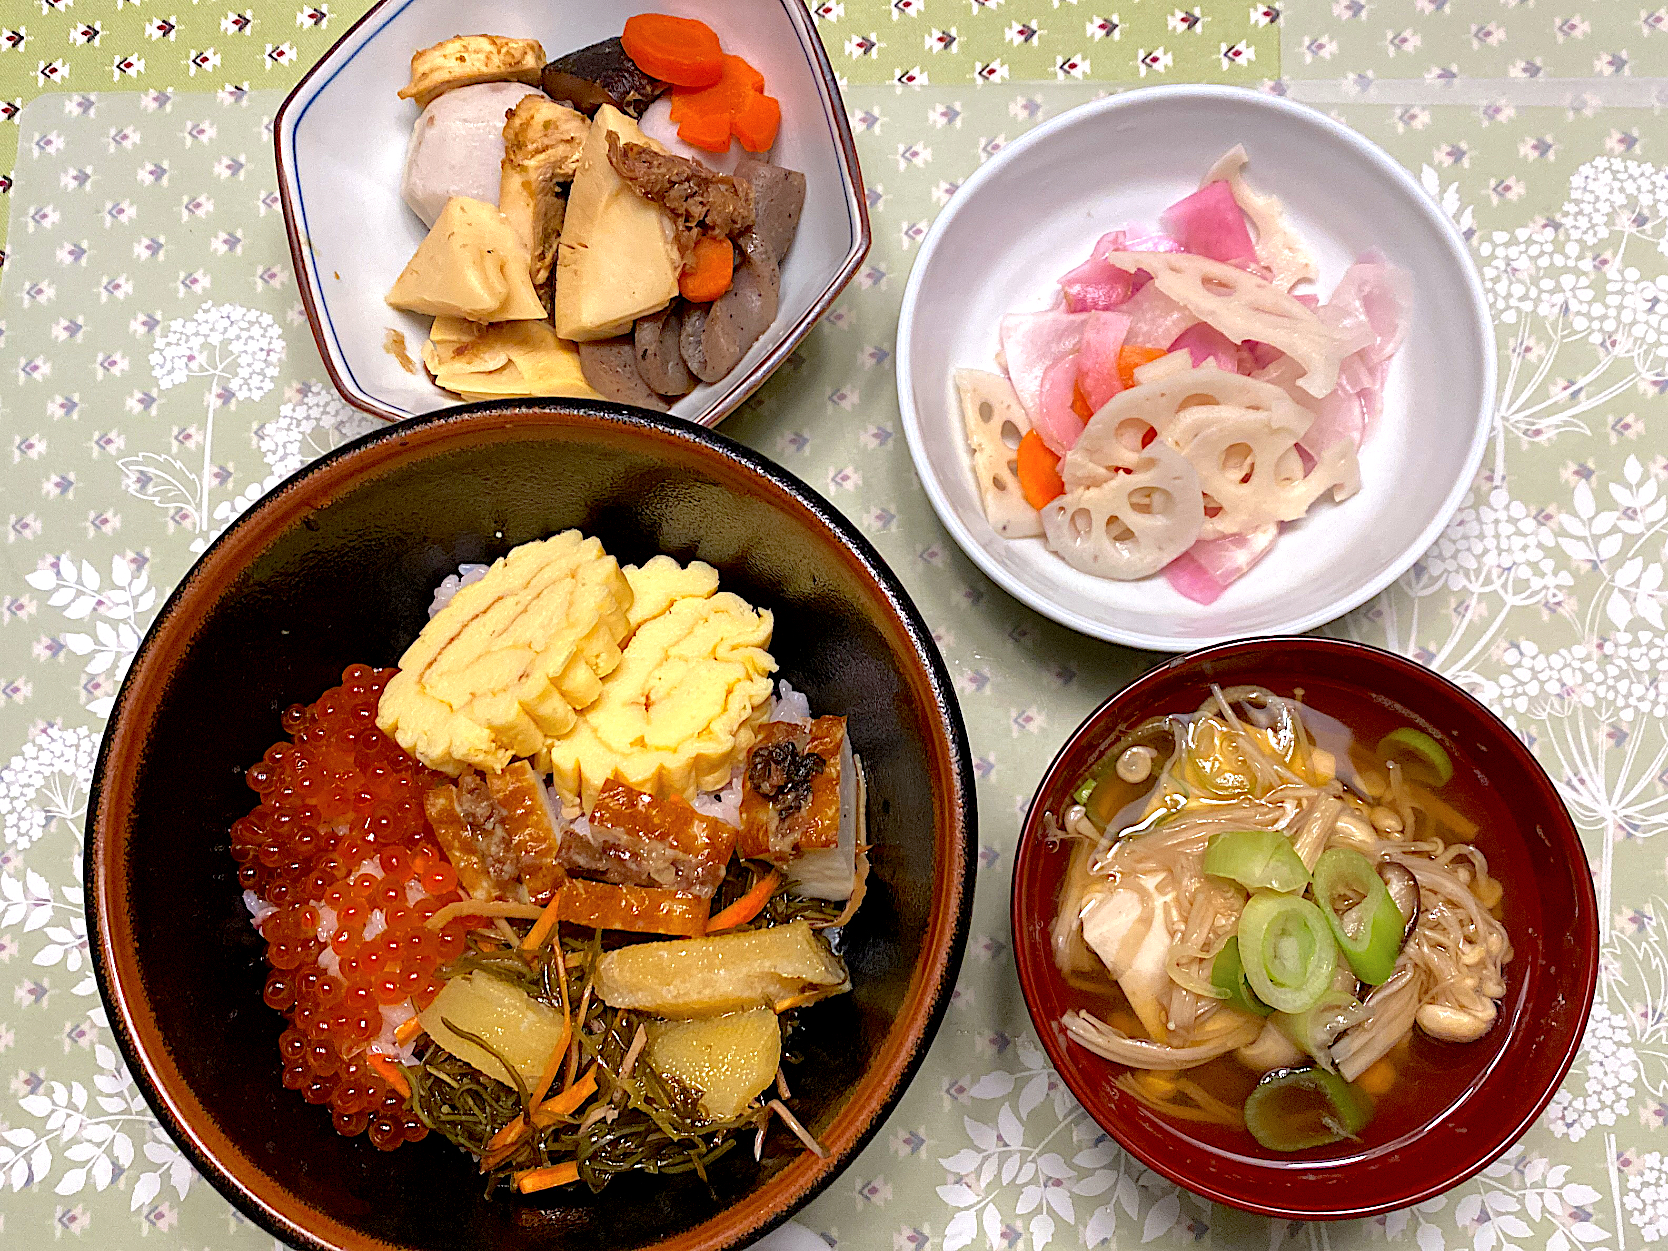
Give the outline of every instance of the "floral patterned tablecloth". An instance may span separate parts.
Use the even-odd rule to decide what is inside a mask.
[[[725,428],[819,487],[876,542],[932,622],[962,698],[980,777],[979,881],[971,941],[953,1004],[922,1072],[871,1148],[799,1218],[831,1247],[1221,1246],[1343,1248],[1416,1243],[1420,1251],[1627,1248],[1668,1237],[1668,885],[1654,836],[1668,827],[1668,493],[1668,9],[1644,0],[1199,0],[821,0],[812,7],[839,72],[868,182],[876,245],[855,282],[781,372]],[[1026,611],[985,580],[940,529],[916,481],[897,421],[892,370],[896,307],[917,243],[967,173],[1037,122],[1108,89],[1185,80],[1234,82],[1323,106],[1403,160],[1471,240],[1498,324],[1502,385],[1484,472],[1440,542],[1394,588],[1329,631],[1394,647],[1452,676],[1508,717],[1557,779],[1587,841],[1602,905],[1604,952],[1599,993],[1583,1054],[1543,1120],[1497,1165],[1445,1197],[1371,1222],[1311,1227],[1246,1217],[1181,1192],[1121,1155],[1065,1093],[1034,1043],[1013,973],[1005,905],[1017,824],[1040,770],[1081,715],[1156,658],[1077,637]],[[284,92],[362,10],[363,3],[166,4],[150,0],[5,0],[0,9],[0,186],[7,211],[0,288],[0,515],[0,1071],[0,1246],[263,1247],[271,1243],[199,1179],[151,1117],[113,1048],[87,960],[80,854],[87,783],[115,687],[161,599],[215,532],[282,477],[370,424],[331,392],[300,311],[276,202],[270,119]]]

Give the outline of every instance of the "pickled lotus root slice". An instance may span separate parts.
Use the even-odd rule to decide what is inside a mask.
[[[1328,448],[1308,473],[1295,446],[1311,422],[1307,412],[1296,420],[1276,413],[1226,406],[1202,406],[1185,410],[1166,436],[1194,468],[1204,497],[1204,523],[1199,537],[1206,539],[1251,532],[1270,523],[1295,520],[1305,515],[1311,505],[1328,491],[1340,502],[1360,488],[1359,470],[1353,448],[1345,440]]]
[[[1147,447],[1128,472],[1111,474],[1100,484],[1067,492],[1041,510],[1048,546],[1075,568],[1092,575],[1117,580],[1134,580],[1154,574],[1189,548],[1198,539],[1205,520],[1198,476],[1186,459],[1161,440]]]
[[[1346,335],[1326,324],[1313,310],[1266,279],[1222,262],[1187,253],[1105,253],[1105,259],[1127,272],[1148,271],[1159,290],[1236,343],[1252,340],[1267,343],[1291,356],[1306,371],[1297,384],[1314,397],[1323,397],[1335,389],[1342,359],[1371,342],[1370,330],[1364,341],[1359,334]]]
[[[1210,366],[1176,371],[1118,393],[1090,419],[1073,449],[1062,459],[1061,475],[1068,491],[1105,483],[1115,471],[1132,469],[1154,437],[1167,438],[1182,415],[1202,406],[1227,406],[1270,414],[1298,430],[1300,439],[1314,418],[1278,386]],[[1159,365],[1170,358],[1163,358],[1150,364]]]
[[[1019,485],[1017,466],[1018,444],[1033,427],[1010,382],[1000,375],[963,368],[955,373],[955,384],[961,405],[967,441],[973,458],[976,481],[988,521],[998,534],[1009,539],[1039,537],[1044,533],[1036,510],[1027,502]]]
[[[1214,181],[1226,181],[1235,201],[1250,223],[1259,262],[1269,270],[1272,283],[1282,290],[1289,290],[1299,282],[1316,280],[1318,273],[1315,261],[1297,235],[1286,222],[1281,202],[1276,196],[1259,194],[1246,183],[1242,173],[1249,160],[1243,145],[1236,145],[1219,159],[1201,180],[1201,188]]]
[[[604,552],[599,541],[572,531],[520,546],[494,564],[483,579],[465,587],[429,623],[400,660],[400,669],[382,693],[376,724],[424,764],[456,777],[468,766],[496,773],[513,759],[541,752],[549,738],[566,732],[602,690],[602,680],[619,664],[633,592],[614,559]]]

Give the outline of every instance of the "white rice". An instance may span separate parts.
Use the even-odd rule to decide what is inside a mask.
[[[738,770],[723,789],[715,792],[703,792],[696,795],[692,805],[700,814],[721,820],[732,826],[740,827],[740,811],[742,788],[742,772]]]
[[[778,692],[773,702],[766,722],[785,722],[804,723],[812,720],[808,699],[806,695],[796,690],[785,679],[778,682]]]
[[[486,564],[472,563],[459,564],[457,573],[448,575],[434,590],[433,597],[428,613],[431,618],[444,608],[461,588],[479,580],[484,577],[490,567]]]

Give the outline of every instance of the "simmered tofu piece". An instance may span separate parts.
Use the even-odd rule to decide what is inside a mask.
[[[838,993],[850,987],[845,968],[802,919],[786,925],[678,942],[647,943],[608,952],[597,963],[597,988],[604,1001],[614,1007],[631,1008],[674,1019],[718,1015]]]
[[[843,753],[846,726],[844,717],[824,716],[807,723],[773,722],[762,726],[748,757],[741,808],[742,831],[738,846],[741,856],[784,864],[802,852],[838,846],[840,836]]]
[[[713,1122],[727,1120],[740,1114],[773,1080],[781,1062],[781,1030],[775,1013],[767,1007],[748,1011],[683,1021],[651,1023],[648,1027],[647,1059],[662,1076],[698,1095],[701,1113]]]
[[[542,45],[537,40],[479,34],[455,36],[413,54],[410,65],[411,79],[398,93],[401,98],[414,99],[420,107],[426,107],[441,94],[458,88],[481,83],[512,81],[531,85],[539,82],[544,60]]]

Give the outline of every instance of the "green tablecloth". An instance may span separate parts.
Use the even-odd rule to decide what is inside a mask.
[[[1304,0],[1272,7],[1231,0],[1176,6],[1145,0],[826,0],[815,9],[839,72],[868,181],[876,244],[859,277],[777,377],[725,427],[825,491],[880,547],[932,622],[962,698],[980,778],[979,886],[967,959],[944,1027],[911,1091],[866,1154],[799,1219],[834,1247],[1263,1246],[1358,1247],[1385,1240],[1429,1250],[1638,1246],[1668,1235],[1668,951],[1663,857],[1650,840],[1668,824],[1668,637],[1664,629],[1668,382],[1668,11],[1645,0]],[[1082,714],[1155,658],[1074,636],[1020,607],[980,576],[939,527],[915,479],[895,411],[892,355],[897,304],[918,240],[962,179],[1006,141],[1061,110],[1115,86],[1203,79],[1242,83],[1324,106],[1405,161],[1470,236],[1498,321],[1502,390],[1483,476],[1440,542],[1401,583],[1330,631],[1399,649],[1456,678],[1510,718],[1554,774],[1581,826],[1597,874],[1605,936],[1602,982],[1585,1049],[1547,1116],[1501,1162],[1448,1196],[1372,1222],[1326,1227],[1264,1222],[1209,1205],[1147,1173],[1106,1142],[1051,1074],[1032,1037],[1013,973],[1005,904],[1019,816],[1044,763]],[[269,121],[283,93],[359,12],[363,4],[219,6],[12,0],[0,17],[0,168],[11,168],[0,306],[0,513],[0,982],[0,1056],[0,1245],[255,1247],[269,1243],[196,1176],[152,1119],[112,1047],[90,971],[79,880],[86,785],[115,686],[162,597],[214,532],[282,476],[368,425],[331,392],[300,312],[276,203]],[[220,345],[222,374],[181,376],[166,363],[167,346],[197,337]],[[257,349],[278,345],[276,370],[254,366]]]

